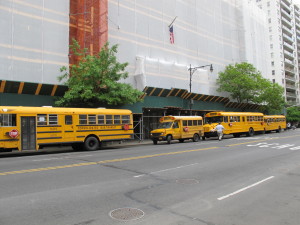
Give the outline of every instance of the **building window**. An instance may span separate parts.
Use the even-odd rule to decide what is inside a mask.
[[[271,18],[270,19],[269,17],[268,22],[271,23]]]
[[[275,83],[275,79],[271,80],[274,82],[272,83]]]
[[[273,62],[272,60],[271,65],[274,66],[274,61]]]
[[[272,70],[272,75],[275,75],[275,70]]]

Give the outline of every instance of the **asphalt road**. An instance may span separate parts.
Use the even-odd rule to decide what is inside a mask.
[[[192,142],[152,145],[149,141],[139,145],[111,146],[99,151],[73,151],[69,148],[45,149],[40,152],[16,153],[0,153],[0,225],[109,225],[122,224],[131,225],[135,224],[152,225],[300,225],[300,129],[285,132],[257,135],[253,137],[227,138],[221,141],[210,139],[196,143]]]

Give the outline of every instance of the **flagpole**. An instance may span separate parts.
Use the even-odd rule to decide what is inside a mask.
[[[168,27],[171,27],[173,23],[174,23],[177,18],[177,15],[173,20]]]

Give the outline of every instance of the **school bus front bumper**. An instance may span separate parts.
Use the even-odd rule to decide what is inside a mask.
[[[158,133],[152,133],[150,134],[150,138],[153,140],[161,141],[165,141],[166,140],[166,136],[165,133],[160,132]]]

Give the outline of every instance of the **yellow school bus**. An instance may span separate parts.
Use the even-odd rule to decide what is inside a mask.
[[[276,131],[278,133],[282,131],[282,129],[286,129],[286,117],[283,115],[265,115],[264,117],[265,131],[267,132]]]
[[[223,132],[225,134],[233,134],[234,137],[238,137],[242,134],[246,134],[248,136],[253,136],[255,132],[264,132],[265,128],[264,123],[264,113],[248,112],[210,112],[205,115],[204,138],[215,137],[218,135],[214,130],[219,121],[225,128]]]
[[[152,130],[150,135],[152,140],[155,145],[160,141],[166,141],[169,145],[172,140],[179,140],[181,143],[185,140],[191,139],[197,143],[204,134],[203,129],[203,118],[200,116],[166,116],[161,118],[160,119],[160,123],[158,129]]]
[[[102,142],[117,140],[133,139],[133,128],[132,113],[130,110],[114,109],[69,108],[43,107],[0,106],[0,151],[9,151],[13,149],[24,150],[38,149],[44,146],[51,145],[70,145],[75,149],[95,150],[101,147]]]

